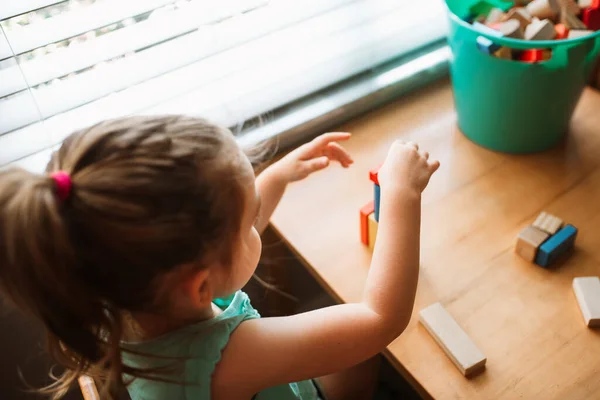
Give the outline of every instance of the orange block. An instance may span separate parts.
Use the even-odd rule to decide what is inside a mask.
[[[569,35],[569,29],[563,24],[557,24],[556,23],[555,28],[557,34],[556,39],[567,39]]]
[[[366,245],[370,244],[369,243],[368,234],[368,218],[370,214],[374,213],[375,208],[374,199],[361,208],[360,213],[360,222],[361,238],[361,242]]]

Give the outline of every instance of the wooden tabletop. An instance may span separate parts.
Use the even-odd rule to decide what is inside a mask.
[[[422,240],[420,278],[413,317],[406,331],[387,348],[387,357],[424,397],[443,399],[600,399],[600,330],[590,330],[584,324],[571,285],[574,276],[600,275],[600,92],[587,88],[575,113],[568,140],[558,148],[543,154],[520,156],[495,153],[471,143],[458,131],[450,84],[443,81],[338,128],[354,133],[347,145],[356,162],[349,170],[334,167],[290,186],[272,220],[272,225],[323,286],[340,302],[360,301],[372,254],[359,241],[359,209],[374,195],[367,171],[381,163],[391,142],[398,138],[415,141],[441,161],[441,168],[434,176],[423,197]],[[558,269],[546,270],[519,258],[513,251],[515,236],[544,209],[580,228],[575,254]],[[488,358],[486,371],[470,379],[463,377],[418,321],[418,311],[436,301],[442,303]]]

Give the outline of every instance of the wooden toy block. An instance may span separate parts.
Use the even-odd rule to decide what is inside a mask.
[[[465,21],[471,24],[476,23],[484,23],[486,19],[486,16],[484,15],[475,15],[469,14],[467,17],[463,18]]]
[[[368,216],[374,212],[375,208],[374,201],[371,201],[361,208],[360,213],[360,220],[361,238],[361,242],[366,245],[368,245]]]
[[[506,20],[515,19],[519,22],[523,31],[532,21],[532,16],[527,12],[525,8],[519,7],[521,8],[514,8],[507,13],[505,18]]]
[[[593,3],[593,0],[578,0],[578,5],[580,8],[581,9],[585,9],[591,7]]]
[[[373,251],[375,246],[378,229],[378,223],[375,219],[374,213],[373,213],[368,216],[368,246],[371,251]]]
[[[523,39],[524,35],[524,32],[519,21],[515,19],[511,19],[501,24],[498,30],[506,37],[519,39]]]
[[[496,23],[497,22],[501,22],[505,16],[506,14],[501,9],[497,8],[493,8],[489,13],[487,16],[486,20],[486,24]]]
[[[508,60],[512,60],[512,51],[510,48],[506,47],[500,47],[494,54],[495,57]]]
[[[533,224],[533,226],[553,236],[563,225],[563,221],[559,218],[555,216],[545,212],[541,212],[536,219]]]
[[[378,176],[379,169],[381,168],[381,165],[376,168],[369,171],[369,177],[372,182],[377,185],[379,185]]]
[[[583,37],[594,33],[594,31],[586,30],[570,30],[569,33],[568,39],[574,39]]]
[[[549,234],[538,229],[532,226],[528,226],[519,233],[515,246],[515,252],[520,256],[526,260],[532,262],[535,260],[538,249],[548,238]]]
[[[591,7],[587,8],[583,10],[582,19],[583,23],[586,25],[589,30],[595,31],[600,30],[600,0],[595,0]]]
[[[559,7],[560,11],[561,14],[567,12],[565,13],[569,13],[573,15],[577,15],[581,12],[581,8],[579,6],[575,1],[576,0],[558,0]]]
[[[497,31],[499,31],[500,30],[503,23],[504,22],[494,22],[496,23],[492,23],[486,24],[486,26]]]
[[[571,30],[586,30],[588,29],[586,25],[578,18],[574,15],[570,13],[566,12],[567,13],[561,13],[560,23],[561,23]]]
[[[569,29],[563,24],[557,24],[555,25],[556,35],[556,39],[567,39],[569,36]]]
[[[495,37],[502,37],[502,33],[499,30],[492,27],[493,26],[498,28],[502,25],[501,24],[495,25],[497,24],[491,24],[492,26],[488,26],[477,22],[475,22],[474,24],[473,22],[473,27],[481,32],[482,32]]]
[[[588,327],[600,327],[600,279],[597,277],[578,277],[573,279],[573,289],[576,297],[583,317],[585,322]]]
[[[545,19],[538,22],[535,21],[528,25],[525,31],[525,39],[530,40],[553,40],[556,36],[556,32],[553,24],[549,19]]]
[[[374,188],[374,205],[375,203],[374,212],[375,219],[378,223],[379,220],[380,204],[380,198],[381,190],[379,185],[375,183]]]
[[[530,63],[534,63],[546,61],[550,59],[552,55],[551,50],[545,49],[534,49],[530,50],[525,50],[520,54],[519,59],[521,62]]]
[[[541,19],[553,18],[557,16],[560,11],[558,0],[534,0],[525,6],[527,11],[531,16]]]
[[[480,51],[484,53],[489,55],[493,55],[495,52],[499,50],[501,46],[498,45],[494,43],[489,39],[485,37],[481,36],[479,36],[476,41],[478,47]]]
[[[440,303],[435,303],[420,311],[420,322],[430,334],[436,342],[444,351],[463,375],[468,376],[485,369],[486,357],[473,342],[470,338]]]
[[[539,247],[535,259],[535,263],[545,268],[549,267],[553,264],[560,258],[570,252],[574,247],[575,240],[577,235],[577,228],[571,225],[567,225],[552,236]]]

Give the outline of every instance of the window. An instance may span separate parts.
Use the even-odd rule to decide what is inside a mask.
[[[218,2],[207,0],[3,0],[0,10],[0,166],[14,162],[39,171],[45,163],[52,149],[74,130],[104,119],[133,114],[183,113],[204,116],[227,126],[232,126],[307,95],[441,38],[445,31],[443,3],[438,0],[223,0]]]

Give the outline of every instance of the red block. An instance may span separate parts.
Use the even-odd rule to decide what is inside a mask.
[[[380,169],[382,165],[381,165],[376,168],[370,171],[369,172],[369,177],[372,182],[378,185],[379,185],[378,176],[379,169]]]
[[[534,63],[548,60],[549,58],[545,52],[545,50],[539,49],[533,49],[531,50],[524,50],[519,59],[520,61],[528,63]]]
[[[557,40],[562,39],[567,39],[569,35],[569,29],[563,24],[557,24],[556,23],[555,28],[557,34],[556,38]]]
[[[591,7],[584,10],[583,9],[582,20],[587,27],[591,30],[595,31],[600,30],[600,0],[594,0],[594,1]]]
[[[372,200],[360,209],[360,219],[361,241],[363,244],[368,245],[368,216],[374,212],[375,208],[374,201]]]

